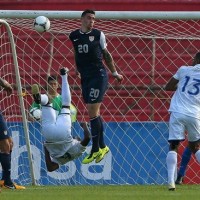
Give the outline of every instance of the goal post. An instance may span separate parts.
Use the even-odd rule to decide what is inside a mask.
[[[1,67],[1,71],[3,71],[3,76],[7,75],[5,72],[4,66],[9,67],[11,68],[6,72],[13,75],[15,74],[15,79],[12,79],[13,83],[11,84],[15,84],[15,85],[17,89],[17,98],[19,101],[19,105],[21,114],[20,118],[22,119],[22,123],[25,136],[27,150],[29,163],[31,180],[32,180],[32,184],[35,185],[35,178],[33,170],[32,158],[31,151],[29,135],[29,131],[27,121],[23,97],[23,92],[21,84],[21,79],[19,71],[17,56],[14,39],[13,36],[12,31],[8,23],[4,20],[0,19],[1,33],[0,39],[6,43],[1,43],[1,58],[3,61]],[[10,109],[12,110],[12,106],[13,104],[9,105],[7,105],[6,109]],[[6,114],[13,115],[12,111],[10,113],[6,111]],[[5,52],[5,48],[3,51],[3,45],[7,46],[6,50]],[[6,99],[6,98],[2,98],[3,104]],[[17,123],[16,118],[11,119]],[[14,68],[14,72],[12,72],[13,70],[13,66]],[[9,60],[11,62],[6,62]],[[11,58],[8,57],[11,56]]]
[[[168,149],[168,123],[169,115],[168,110],[172,93],[164,91],[163,87],[181,65],[190,65],[193,57],[200,48],[199,32],[200,28],[200,12],[142,12],[96,11],[96,17],[95,28],[101,29],[105,33],[108,45],[108,49],[112,55],[119,73],[123,74],[124,78],[122,85],[117,84],[109,72],[109,87],[104,99],[101,109],[101,114],[104,121],[106,143],[111,150],[102,162],[97,164],[93,163],[86,165],[81,164],[82,157],[63,166],[59,170],[49,173],[46,169],[42,144],[43,140],[40,130],[40,123],[33,121],[29,118],[29,109],[33,100],[30,93],[31,84],[38,83],[41,87],[41,91],[46,92],[47,75],[50,74],[59,76],[59,68],[65,66],[70,69],[69,79],[72,95],[72,101],[78,110],[78,121],[88,121],[88,114],[82,99],[80,84],[80,80],[75,73],[75,66],[72,47],[68,37],[72,30],[80,28],[80,19],[81,11],[44,11],[0,10],[0,18],[4,19],[11,27],[16,48],[20,82],[22,86],[26,90],[26,94],[23,98],[25,114],[20,110],[17,98],[13,98],[14,113],[10,114],[5,105],[1,106],[8,121],[11,115],[25,115],[28,121],[29,133],[29,138],[24,138],[20,128],[18,136],[16,132],[17,124],[9,126],[14,135],[15,144],[13,153],[19,170],[13,173],[13,178],[21,184],[31,184],[30,173],[27,163],[33,158],[33,176],[36,184],[44,185],[49,184],[65,184],[69,185],[78,184],[167,184],[167,173],[165,160]],[[39,33],[34,30],[33,24],[34,18],[41,15],[48,17],[52,23],[49,32]],[[192,157],[185,179],[186,183],[200,183],[197,171],[198,165]],[[73,135],[84,136],[78,122],[73,125]],[[6,63],[1,71],[2,76],[8,73]],[[31,145],[30,152],[24,147],[29,140]],[[179,160],[184,148],[186,141],[180,148]],[[91,143],[86,151],[90,152]],[[5,42],[1,39],[2,47]],[[21,121],[17,117],[14,121]],[[29,152],[32,156],[27,156]],[[5,57],[2,61],[9,58]]]

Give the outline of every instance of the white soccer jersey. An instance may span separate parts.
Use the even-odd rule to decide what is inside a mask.
[[[56,116],[56,111],[50,106],[42,106],[42,133],[45,140],[44,144],[48,151],[53,161],[61,165],[65,164],[65,163],[77,158],[83,154],[86,148],[80,144],[80,141],[76,141],[78,140],[72,138],[71,131],[71,123],[70,110],[67,108],[62,108],[60,115]]]
[[[52,160],[60,165],[62,165],[68,162],[77,158],[83,154],[86,148],[86,147],[81,145],[79,140],[73,139],[71,140],[73,141],[66,141],[50,143],[44,143],[45,146],[49,152],[50,156],[51,156]]]
[[[179,80],[177,87],[177,89],[174,94],[171,100],[171,102],[169,110],[171,112],[176,112],[180,113],[200,119],[200,64],[193,66],[181,66],[173,77],[178,80]]]

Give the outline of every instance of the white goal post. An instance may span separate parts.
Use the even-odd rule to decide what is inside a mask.
[[[14,142],[14,148],[12,154],[12,164],[16,167],[12,169],[12,177],[16,183],[27,185],[32,184],[44,185],[49,184],[61,185],[88,184],[167,184],[167,174],[165,160],[168,149],[167,139],[168,135],[168,121],[169,117],[168,110],[170,100],[172,93],[164,92],[163,87],[180,65],[189,65],[192,61],[193,56],[200,50],[200,12],[164,12],[96,11],[96,18],[95,27],[103,31],[106,36],[109,50],[113,57],[119,73],[124,74],[124,80],[121,86],[116,83],[112,76],[109,77],[109,88],[106,94],[101,108],[102,116],[104,120],[106,142],[111,150],[102,162],[98,164],[93,163],[86,165],[81,164],[82,157],[67,164],[54,172],[47,172],[45,164],[42,144],[43,140],[40,130],[40,123],[33,121],[29,118],[29,109],[33,100],[30,94],[31,85],[37,83],[41,85],[42,92],[46,92],[47,74],[59,75],[59,68],[66,65],[70,70],[69,79],[72,95],[72,100],[78,110],[78,121],[88,120],[87,111],[83,103],[80,86],[80,79],[76,77],[74,63],[72,47],[68,37],[71,31],[80,27],[80,19],[81,11],[44,11],[0,10],[0,28],[1,76],[10,82],[17,85],[20,89],[9,98],[2,93],[0,105],[13,136]],[[52,23],[49,32],[39,33],[34,30],[33,25],[34,18],[42,15],[48,17]],[[200,183],[197,171],[198,165],[192,157],[185,179],[186,183]],[[11,28],[16,48],[16,56],[11,50],[12,41],[8,41],[8,37],[2,25],[4,19]],[[73,125],[73,134],[84,136],[78,122]],[[179,160],[184,147],[186,143],[185,141],[180,149]],[[24,95],[19,94],[23,87]],[[18,66],[18,72],[15,71],[14,66]],[[10,58],[16,59],[17,65]],[[27,134],[24,134],[23,128],[26,129]],[[90,151],[90,145],[86,151]]]

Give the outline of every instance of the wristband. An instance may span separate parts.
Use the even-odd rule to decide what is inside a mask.
[[[114,77],[118,75],[118,72],[116,71],[111,74],[114,76]]]

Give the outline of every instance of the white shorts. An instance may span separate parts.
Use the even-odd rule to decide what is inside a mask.
[[[65,141],[58,143],[46,143],[44,144],[47,149],[49,152],[52,158],[52,160],[60,165],[62,165],[68,162],[77,158],[83,154],[85,152],[86,148],[86,147],[81,145],[79,140],[73,139],[70,143]]]
[[[184,140],[185,138],[185,131],[189,132],[188,133],[188,141],[193,142],[198,141],[200,138],[200,120],[196,118],[179,113],[173,112],[170,114],[169,127],[169,141],[172,140]]]

